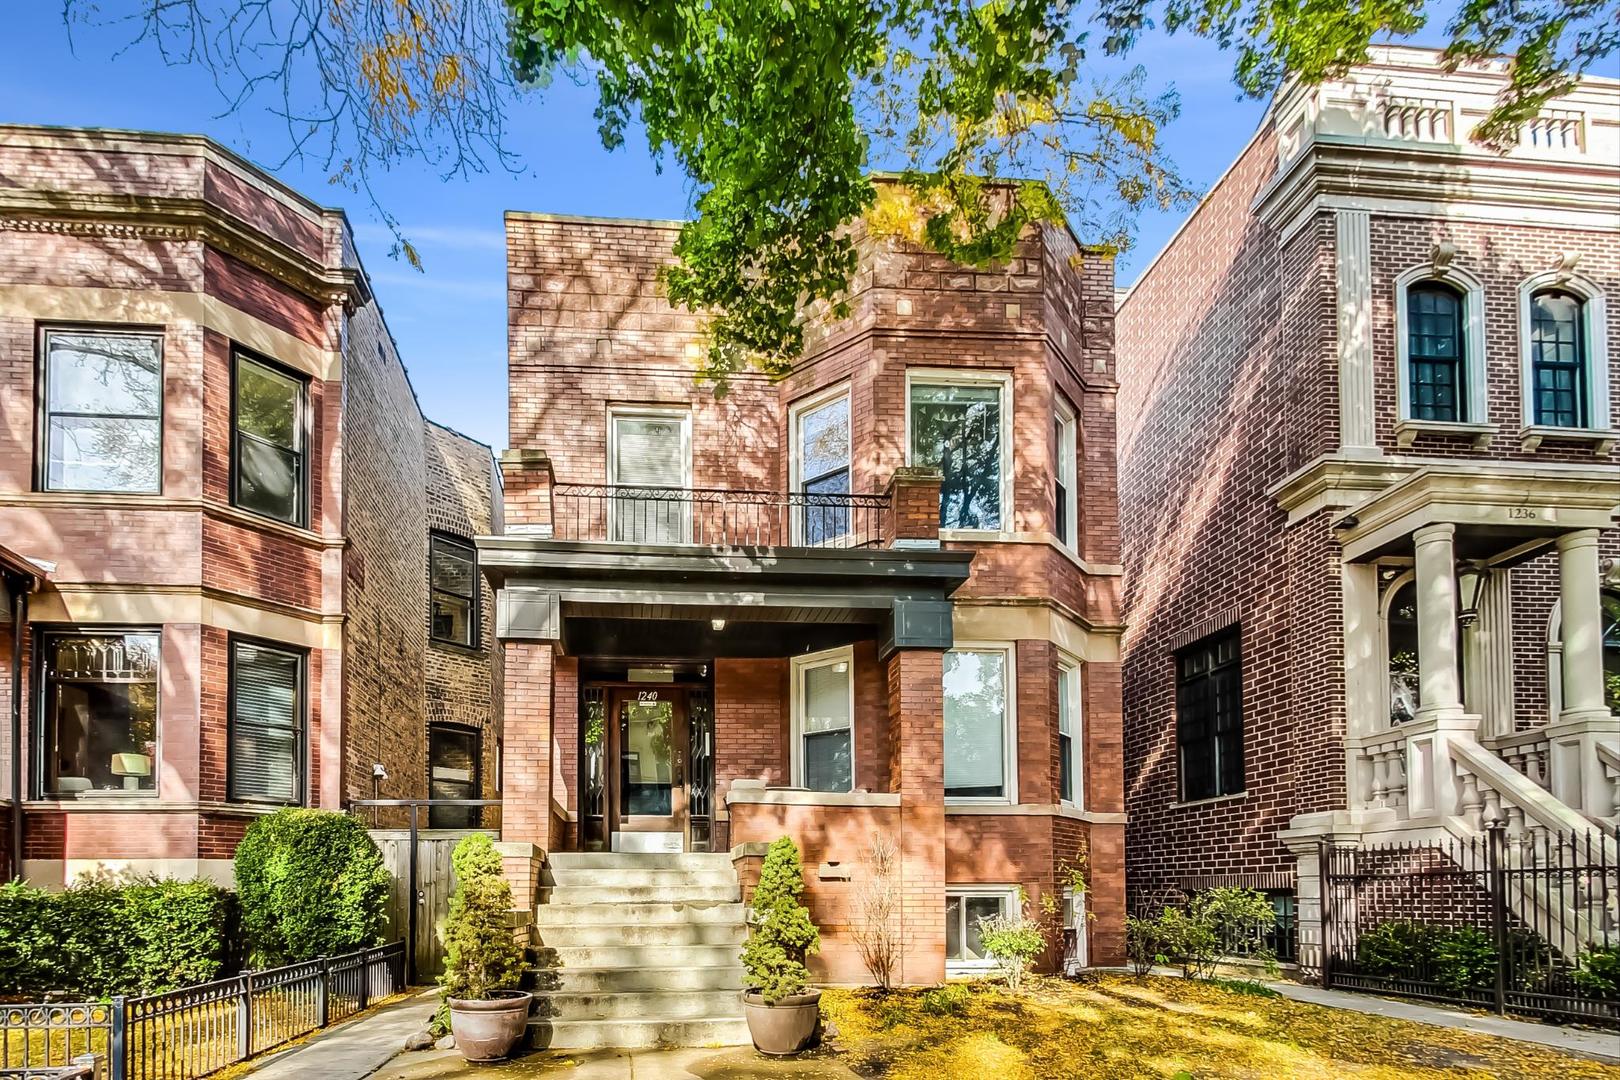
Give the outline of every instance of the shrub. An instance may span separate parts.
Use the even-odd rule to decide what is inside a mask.
[[[1196,909],[1185,910],[1167,907],[1158,920],[1158,928],[1167,956],[1180,966],[1184,977],[1208,977],[1213,971],[1220,958],[1220,939],[1213,922]]]
[[[482,1000],[491,997],[494,991],[516,987],[522,975],[523,951],[515,939],[507,918],[514,902],[510,887],[502,875],[500,859],[487,834],[474,833],[459,841],[451,856],[457,882],[440,935],[446,948],[445,971],[440,979],[443,999]]]
[[[741,955],[749,987],[759,993],[767,1004],[775,1004],[785,998],[804,993],[808,986],[807,956],[819,950],[819,933],[801,899],[804,887],[799,851],[791,839],[785,836],[772,842],[763,861],[760,880],[753,893],[751,909],[751,933]]]
[[[1608,946],[1581,953],[1577,966],[1571,973],[1571,978],[1582,993],[1602,1001],[1620,1001],[1620,946]]]
[[[239,890],[242,926],[253,965],[266,966],[349,952],[380,943],[390,881],[379,850],[358,820],[338,812],[290,808],[259,818],[250,825],[236,853],[235,870]]]
[[[883,833],[874,833],[865,863],[865,872],[857,898],[859,916],[853,936],[864,965],[878,987],[885,991],[891,989],[903,950],[899,849],[893,838]]]
[[[971,994],[969,986],[965,983],[956,982],[928,989],[921,994],[919,1000],[919,1007],[922,1012],[931,1016],[959,1016],[966,1010]]]
[[[155,993],[205,982],[217,977],[225,965],[228,934],[234,915],[232,894],[213,882],[201,879],[187,881],[149,879],[135,882],[122,890],[128,933],[128,988],[144,993]]]
[[[1454,993],[1469,989],[1491,985],[1494,980],[1497,963],[1497,949],[1489,934],[1475,927],[1465,926],[1441,932],[1435,952],[1435,978],[1440,984]]]
[[[1027,900],[1023,892],[1019,890],[1016,909],[1010,913],[980,918],[977,922],[981,945],[995,963],[1011,992],[1019,992],[1023,978],[1039,955],[1045,950],[1047,942],[1042,924],[1027,914]]]
[[[1386,978],[1421,978],[1433,971],[1438,938],[1437,928],[1408,920],[1396,920],[1382,923],[1359,936],[1356,951],[1357,966],[1366,974]]]
[[[1220,887],[1195,895],[1184,908],[1166,907],[1156,918],[1127,917],[1127,954],[1135,975],[1145,975],[1154,964],[1178,963],[1185,977],[1210,978],[1219,964],[1233,953],[1248,959],[1262,959],[1274,968],[1270,952],[1264,945],[1264,933],[1275,924],[1275,913],[1269,900],[1258,891],[1233,887]]]
[[[1126,916],[1126,935],[1127,955],[1133,974],[1144,977],[1155,964],[1168,963],[1165,942],[1158,919],[1153,917]]]

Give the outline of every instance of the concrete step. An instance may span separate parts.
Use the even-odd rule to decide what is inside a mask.
[[[740,920],[727,923],[713,923],[705,922],[548,925],[537,930],[541,945],[555,948],[654,945],[682,946],[725,945],[740,947],[747,938],[747,928]]]
[[[729,868],[733,865],[730,856],[727,852],[705,853],[621,853],[599,852],[557,852],[547,856],[547,863],[550,867],[562,869],[618,869],[622,868],[661,869],[706,869]]]
[[[674,993],[658,991],[600,992],[544,992],[537,994],[532,1017],[539,1019],[551,1019],[560,1021],[652,1018],[667,1020],[741,1018],[743,1014],[740,990],[690,991]]]
[[[597,868],[585,867],[547,867],[543,873],[541,884],[559,887],[588,886],[643,886],[667,888],[735,885],[737,878],[735,871],[728,865],[700,868],[664,868],[624,867]]]
[[[750,1042],[746,1021],[740,1018],[721,1017],[662,1020],[654,1018],[601,1020],[563,1020],[531,1019],[527,1026],[525,1041],[528,1047],[575,1050],[610,1048],[649,1048],[661,1046],[718,1046],[743,1045]]]
[[[637,945],[540,947],[535,950],[537,967],[572,969],[646,967],[736,968],[740,963],[740,948],[735,944],[692,945],[641,944]]]
[[[685,923],[746,923],[746,908],[744,904],[712,901],[686,902],[626,905],[563,905],[541,904],[535,907],[535,925],[539,927],[637,923],[645,925],[663,925]]]
[[[573,885],[540,889],[541,904],[574,905],[647,903],[713,902],[735,903],[741,900],[740,888],[734,877],[728,884],[668,886],[623,885],[619,886]]]
[[[647,966],[580,968],[531,968],[526,974],[523,986],[536,992],[585,993],[625,993],[655,991],[674,993],[690,991],[726,991],[739,994],[743,986],[743,972],[733,953],[731,962],[721,966],[677,966],[665,967]]]

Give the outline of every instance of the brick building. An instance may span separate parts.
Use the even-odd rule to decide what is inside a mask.
[[[479,581],[472,537],[499,530],[498,482],[490,449],[424,419],[340,212],[319,207],[212,142],[188,136],[0,125],[0,532],[8,593],[20,602],[1,636],[20,661],[0,692],[7,705],[4,855],[20,825],[23,875],[50,884],[102,869],[229,876],[232,852],[251,816],[285,803],[337,808],[354,798],[423,796],[444,795],[492,794],[500,720],[499,653],[493,647],[493,593]]]
[[[1123,947],[1123,859],[1114,452],[1111,259],[1078,249],[1066,230],[1031,232],[1005,266],[976,273],[897,240],[859,233],[860,262],[846,319],[813,314],[806,353],[783,380],[739,373],[722,394],[693,379],[703,341],[700,319],[668,305],[657,282],[679,223],[508,214],[511,449],[502,455],[508,533],[479,541],[481,565],[496,583],[506,686],[505,840],[514,873],[554,885],[610,860],[565,860],[558,852],[718,853],[701,873],[754,879],[765,844],[785,833],[802,846],[810,906],[823,932],[816,979],[867,982],[852,936],[874,834],[899,843],[907,984],[983,966],[975,919],[1014,906],[1017,889],[1062,904],[1062,866],[1089,852],[1091,897],[1067,908],[1081,960],[1119,963]],[[650,854],[625,864],[646,873],[677,864]]]
[[[1483,821],[1504,817],[1513,838],[1615,819],[1619,777],[1620,597],[1616,386],[1620,378],[1620,82],[1590,78],[1525,127],[1519,145],[1498,156],[1466,139],[1506,80],[1497,62],[1446,74],[1429,50],[1388,47],[1338,80],[1281,90],[1253,139],[1119,305],[1120,481],[1126,586],[1125,686],[1129,884],[1133,904],[1226,883],[1271,890],[1281,911],[1298,911],[1302,963],[1318,940],[1317,844],[1476,836]]]

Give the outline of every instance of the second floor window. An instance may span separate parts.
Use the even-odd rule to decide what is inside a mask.
[[[941,471],[940,528],[948,529],[1000,531],[1006,519],[1004,488],[1008,470],[1004,414],[1007,383],[1002,377],[947,374],[936,381],[929,375],[909,383],[910,464]]]
[[[472,648],[477,646],[480,615],[480,595],[475,548],[464,540],[436,533],[430,536],[431,590],[432,594],[431,635],[435,640]]]
[[[1556,288],[1535,292],[1530,301],[1530,338],[1533,417],[1535,424],[1556,427],[1581,428],[1589,425],[1584,314],[1582,300],[1570,293]]]
[[[232,800],[296,804],[303,798],[304,722],[304,652],[251,641],[231,641],[230,661],[228,789]]]
[[[1464,299],[1453,287],[1430,281],[1409,286],[1407,293],[1407,346],[1408,398],[1411,419],[1427,421],[1462,422],[1468,420],[1464,403],[1467,397],[1465,384]]]
[[[834,544],[848,536],[850,529],[850,506],[846,497],[851,491],[851,433],[849,399],[847,393],[840,391],[836,396],[795,409],[795,489],[804,495],[799,541],[808,545]]]
[[[1053,477],[1054,533],[1060,543],[1072,549],[1076,546],[1078,508],[1077,503],[1077,454],[1076,421],[1074,412],[1063,398],[1058,398],[1053,417]]]
[[[1177,654],[1177,737],[1183,802],[1241,793],[1244,789],[1241,653],[1239,627],[1233,627],[1187,647]]]
[[[234,359],[235,369],[233,411],[233,503],[246,510],[290,524],[303,525],[306,517],[307,479],[305,444],[307,383],[300,376],[238,352]]]
[[[692,533],[690,416],[682,411],[624,411],[610,414],[608,477],[615,490],[609,500],[608,539],[621,542],[651,544],[690,543]]]
[[[42,332],[43,438],[40,485],[44,490],[134,493],[158,493],[161,473],[162,335],[155,333],[47,329]]]

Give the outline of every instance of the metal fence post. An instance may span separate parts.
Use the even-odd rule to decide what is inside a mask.
[[[109,1017],[110,1025],[108,1055],[108,1074],[112,1080],[125,1080],[128,1074],[126,1041],[127,1037],[127,998],[123,995],[114,995],[109,1006]]]
[[[1487,862],[1491,909],[1492,936],[1496,955],[1494,982],[1494,1007],[1498,1015],[1505,1015],[1508,959],[1506,946],[1507,936],[1507,914],[1506,873],[1503,864],[1506,823],[1498,818],[1487,824]]]
[[[239,977],[237,1009],[238,1040],[238,1060],[245,1060],[253,1055],[252,1025],[252,974],[250,970]]]
[[[330,972],[329,957],[323,956],[319,960],[318,974],[317,1001],[318,1027],[323,1028],[327,1027],[329,1023]]]
[[[1331,845],[1324,839],[1318,843],[1318,878],[1320,925],[1320,962],[1321,984],[1324,989],[1330,989],[1332,978],[1332,908]]]
[[[364,947],[360,950],[359,973],[359,990],[358,1011],[363,1011],[368,1007],[370,986],[369,955],[369,949]]]

